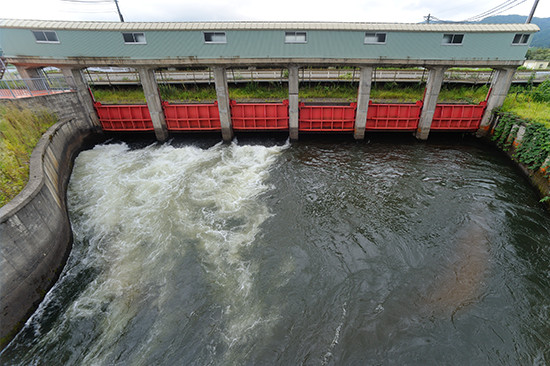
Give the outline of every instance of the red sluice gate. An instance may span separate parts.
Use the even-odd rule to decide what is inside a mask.
[[[487,103],[484,101],[476,105],[452,104],[437,104],[434,115],[431,127],[431,130],[454,131],[475,131],[479,129],[480,123]]]
[[[153,125],[147,105],[103,105],[99,102],[94,102],[94,105],[103,130],[108,131],[150,131],[154,130]]]
[[[167,128],[170,131],[217,131],[221,130],[221,124],[217,102],[210,104],[171,104],[168,102],[162,102]]]
[[[423,103],[419,101],[414,104],[391,104],[373,103],[369,100],[367,115],[366,130],[382,130],[405,131],[415,131],[418,126],[421,111]]]
[[[357,103],[351,103],[348,105],[307,105],[304,103],[300,103],[299,110],[299,131],[310,132],[332,132],[343,132],[354,131],[356,111]]]
[[[251,131],[282,130],[288,130],[289,126],[289,119],[288,100],[285,100],[280,103],[239,103],[235,101],[231,101],[231,113],[232,125],[234,130]]]

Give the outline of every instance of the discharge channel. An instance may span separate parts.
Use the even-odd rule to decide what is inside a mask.
[[[147,145],[110,142],[81,153],[76,160],[68,192],[69,210],[75,238],[72,252],[59,281],[13,342],[0,355],[2,365],[338,365],[383,364],[433,365],[450,364],[541,365],[550,363],[550,217],[525,179],[507,159],[490,148],[467,142],[436,143],[394,142],[379,139],[363,143],[318,139],[295,143],[251,139],[227,144],[185,141]]]

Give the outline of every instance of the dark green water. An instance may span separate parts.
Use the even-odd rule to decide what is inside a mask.
[[[410,141],[391,142],[380,139],[367,143],[312,141],[296,143],[260,143],[251,139],[230,145],[200,146],[185,142],[135,149],[123,144],[104,145],[82,153],[77,160],[68,195],[75,236],[74,248],[62,277],[31,320],[0,357],[1,364],[172,365],[540,365],[550,364],[550,215],[543,210],[533,189],[508,161],[493,150],[463,142],[421,144]]]

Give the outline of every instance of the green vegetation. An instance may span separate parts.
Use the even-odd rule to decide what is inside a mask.
[[[213,82],[212,84],[206,84],[203,86],[196,86],[198,85],[191,86],[168,84],[159,84],[159,89],[162,100],[174,102],[186,102],[209,101],[216,101],[216,93]]]
[[[407,102],[414,103],[419,100],[422,100],[424,92],[425,84],[413,84],[401,85],[394,82],[392,83],[378,83],[373,85],[370,94],[370,99],[374,102],[391,102],[402,103]],[[356,95],[356,90],[353,95]]]
[[[284,83],[258,83],[251,82],[239,84],[229,84],[229,98],[236,100],[282,100],[288,98],[288,86]],[[356,100],[357,90],[357,83],[312,83],[302,82],[300,86],[300,99],[307,101],[318,99],[337,99],[352,102]],[[171,102],[211,102],[216,100],[216,95],[214,85],[210,84],[187,86],[178,84],[160,84],[159,89],[162,99]],[[425,85],[420,83],[407,85],[392,83],[375,83],[371,91],[371,99],[375,102],[415,102],[422,99]],[[140,87],[120,88],[101,88],[97,87],[93,89],[95,100],[107,104],[144,104],[146,99]],[[442,102],[456,102],[477,104],[485,99],[488,90],[488,86],[464,86],[458,87],[446,84],[442,89],[440,96]]]
[[[357,83],[303,83],[300,87],[299,91],[300,99],[309,100],[320,98],[325,99],[342,99],[351,102],[356,101],[357,97]],[[288,94],[288,90],[284,89],[287,96]]]
[[[141,87],[121,88],[105,88],[91,87],[93,94],[96,101],[109,104],[145,104],[146,102],[145,96],[143,91]]]
[[[529,48],[525,57],[529,60],[535,60],[550,61],[550,48],[534,47],[533,48]]]
[[[503,105],[502,110],[506,112],[512,112],[524,119],[528,119],[545,125],[550,127],[550,80],[547,80],[534,89],[532,86],[516,86],[512,87]]]
[[[36,144],[44,132],[57,121],[57,116],[46,110],[41,110],[34,112],[27,110],[21,110],[11,105],[0,109],[0,206],[3,206],[19,193],[24,187],[28,181],[30,156]]]
[[[500,110],[496,112],[499,116],[499,120],[494,132],[492,139],[502,148],[510,148],[514,138],[517,136],[519,126],[525,126],[525,132],[521,143],[515,152],[514,157],[530,169],[536,171],[542,167],[550,153],[550,128],[544,124],[523,119],[513,113]]]

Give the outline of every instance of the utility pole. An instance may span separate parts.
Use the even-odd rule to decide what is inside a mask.
[[[525,23],[526,24],[532,23],[531,22],[533,17],[537,6],[539,1],[540,0],[535,0],[535,2],[527,19]]]
[[[431,13],[429,14],[428,15],[426,19],[426,23],[429,24],[430,24]]]
[[[119,17],[121,22],[124,22],[124,19],[122,15],[118,4],[118,0],[114,0],[117,10]]]

